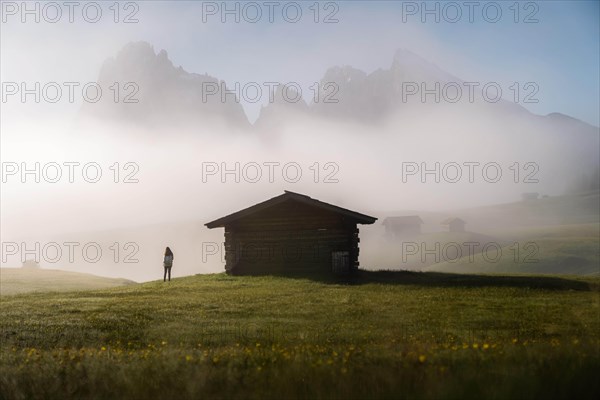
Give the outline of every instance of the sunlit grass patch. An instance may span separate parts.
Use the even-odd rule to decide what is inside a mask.
[[[3,398],[319,398],[528,398],[596,397],[600,390],[595,377],[600,361],[597,281],[588,280],[589,286],[560,284],[548,279],[548,288],[531,286],[525,279],[507,281],[495,287],[493,278],[463,278],[455,281],[434,275],[402,275],[385,283],[384,274],[357,282],[330,282],[278,277],[256,277],[198,276],[174,280],[169,287],[156,282],[98,292],[10,296],[0,304],[1,367],[0,392]]]

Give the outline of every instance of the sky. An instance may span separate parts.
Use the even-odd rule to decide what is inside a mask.
[[[143,40],[153,44],[156,51],[165,49],[176,66],[180,65],[189,72],[206,73],[226,81],[229,86],[251,82],[298,82],[304,89],[321,79],[328,68],[338,65],[350,65],[370,73],[380,68],[389,68],[395,51],[400,48],[407,49],[438,65],[442,69],[464,80],[502,83],[504,98],[514,98],[515,94],[508,88],[517,81],[521,90],[517,99],[523,101],[523,84],[534,82],[538,89],[533,99],[539,102],[522,104],[532,112],[543,115],[557,111],[599,126],[599,3],[595,1],[495,2],[476,2],[471,10],[461,2],[429,2],[359,1],[320,2],[316,17],[314,2],[276,2],[271,23],[266,2],[254,2],[254,9],[243,2],[145,1],[120,3],[119,23],[114,23],[115,14],[110,2],[99,2],[103,14],[97,23],[87,23],[80,8],[74,10],[74,23],[68,22],[68,9],[61,5],[61,18],[55,23],[50,23],[55,11],[47,8],[45,17],[40,3],[39,24],[34,21],[35,15],[23,15],[22,3],[2,1],[1,50],[1,81],[71,80],[94,81],[105,59],[115,55],[127,42]],[[256,119],[267,98],[261,98],[262,102],[243,104],[251,122]],[[293,24],[295,5],[299,4],[303,15]],[[236,14],[226,14],[222,5],[240,11]],[[135,23],[122,23],[128,14]],[[261,9],[261,18],[255,18],[256,9]],[[64,107],[74,114],[78,107]],[[35,1],[25,6],[34,9]],[[425,13],[437,9],[437,13]]]

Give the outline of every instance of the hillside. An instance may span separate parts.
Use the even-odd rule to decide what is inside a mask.
[[[0,295],[4,296],[32,292],[59,292],[104,289],[132,284],[136,282],[127,279],[107,278],[89,274],[59,270],[43,269],[0,268]]]
[[[386,237],[382,240],[384,233],[380,231],[378,237],[372,233],[364,235],[369,244],[361,246],[362,256],[369,262],[363,264],[365,269],[382,270],[420,270],[432,264],[438,263],[448,259],[452,260],[460,258],[462,254],[477,253],[481,251],[484,244],[491,242],[506,243],[498,238],[473,232],[425,232],[413,236],[396,238]],[[469,243],[478,243],[479,245],[469,248]]]
[[[559,196],[552,196],[530,201],[519,201],[511,203],[465,209],[456,213],[466,220],[470,229],[486,233],[496,232],[503,229],[511,230],[516,227],[532,227],[539,226],[596,223],[600,222],[600,192],[596,191],[570,194]]]
[[[421,234],[393,240],[382,240],[385,236],[385,230],[381,224],[365,230],[360,235],[365,239],[361,247],[365,269],[401,269],[450,272],[455,273],[546,274],[589,275],[600,274],[600,196],[597,190],[560,196],[542,197],[537,200],[523,201],[442,212],[431,212],[419,210],[405,210],[375,213],[374,215],[419,215],[424,222]],[[447,232],[440,222],[449,217],[460,217],[466,221],[466,232]],[[495,261],[496,248],[501,248],[502,257]],[[478,254],[488,245],[487,259]],[[464,257],[456,256],[459,247]],[[433,251],[438,245],[440,250]],[[439,262],[434,262],[437,255]]]
[[[596,191],[541,197],[537,200],[527,201],[520,200],[498,204],[444,211],[410,210],[368,210],[374,215],[384,216],[403,215],[418,215],[424,220],[423,232],[432,232],[444,230],[439,222],[450,217],[460,217],[466,221],[467,231],[478,232],[492,236],[511,234],[517,229],[523,228],[542,227],[579,224],[596,223],[600,222],[600,192]]]
[[[586,224],[562,225],[524,228],[503,232],[504,243],[500,242],[501,249],[499,256],[496,249],[490,249],[486,256],[477,253],[470,260],[468,256],[424,267],[424,271],[433,271],[457,273],[535,274],[600,275],[600,224]]]
[[[364,272],[347,282],[316,278],[234,277],[219,274],[174,279],[171,283],[153,282],[99,291],[16,295],[5,297],[0,304],[0,369],[0,398],[213,398],[437,398],[596,398],[600,390],[596,374],[599,363],[598,279],[482,276],[426,273]]]

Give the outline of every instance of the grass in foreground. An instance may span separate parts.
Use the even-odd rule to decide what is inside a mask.
[[[0,306],[0,369],[0,397],[8,399],[52,398],[478,398],[596,398],[600,392],[597,376],[600,365],[599,279],[468,276],[427,273],[390,272],[376,273],[363,272],[355,279],[345,282],[277,277],[232,277],[220,274],[177,279],[168,284],[156,282],[101,291],[18,295],[3,297]]]

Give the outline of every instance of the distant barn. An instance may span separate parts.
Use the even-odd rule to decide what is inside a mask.
[[[228,274],[253,274],[299,272],[321,272],[348,273],[358,269],[359,243],[357,224],[372,224],[378,219],[317,200],[302,194],[286,191],[281,195],[206,224],[209,229],[225,227],[225,269]]]
[[[388,217],[384,219],[383,224],[385,227],[387,237],[403,237],[415,235],[421,233],[421,226],[423,223],[422,219],[418,216],[398,216],[394,217]]]
[[[22,268],[29,269],[40,269],[40,266],[38,262],[32,259],[28,259],[23,262],[22,263]]]
[[[463,220],[459,218],[453,217],[455,218],[449,218],[443,221],[442,221],[441,225],[446,226],[447,226],[449,232],[465,232],[465,228],[466,222]]]

